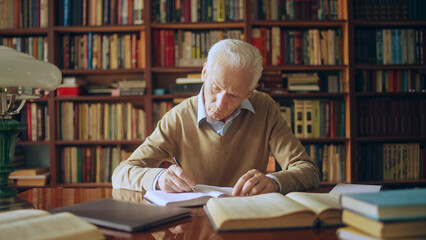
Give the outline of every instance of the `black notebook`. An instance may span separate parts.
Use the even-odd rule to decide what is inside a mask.
[[[190,216],[191,210],[189,209],[174,207],[165,207],[153,205],[146,203],[131,202],[127,201],[106,198],[104,199],[76,204],[59,208],[49,210],[51,213],[66,212],[72,213],[96,225],[130,232],[135,232],[144,230],[186,217]]]

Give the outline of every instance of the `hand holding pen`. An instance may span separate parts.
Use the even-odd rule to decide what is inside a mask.
[[[172,165],[161,174],[157,182],[157,188],[166,192],[188,192],[192,191],[195,185],[195,181],[193,176],[184,170],[181,166],[178,160],[174,156],[173,158],[174,164]]]

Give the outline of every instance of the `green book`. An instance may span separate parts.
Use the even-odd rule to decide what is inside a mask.
[[[407,220],[426,219],[426,188],[422,188],[420,189],[414,189],[392,190],[385,191],[374,193],[364,193],[343,195],[341,199],[341,204],[344,209],[347,209],[375,220],[386,221],[398,221]]]

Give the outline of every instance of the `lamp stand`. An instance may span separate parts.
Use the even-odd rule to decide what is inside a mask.
[[[27,208],[32,208],[31,204],[16,197],[17,190],[13,188],[8,187],[8,178],[10,173],[14,171],[12,164],[16,143],[18,133],[21,131],[26,129],[26,125],[21,122],[11,119],[5,118],[7,119],[0,119],[0,211]]]

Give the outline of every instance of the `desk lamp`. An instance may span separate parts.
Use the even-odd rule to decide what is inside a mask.
[[[17,190],[7,186],[9,174],[14,171],[12,164],[16,143],[18,133],[26,128],[25,124],[16,120],[12,119],[12,115],[18,114],[25,104],[27,100],[35,99],[44,95],[45,91],[54,91],[60,83],[62,78],[61,72],[55,65],[36,59],[30,55],[23,53],[11,48],[0,46],[0,210],[5,203],[16,195]]]

